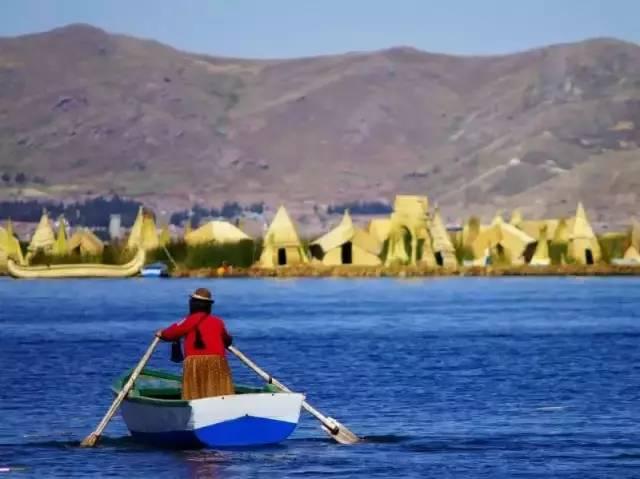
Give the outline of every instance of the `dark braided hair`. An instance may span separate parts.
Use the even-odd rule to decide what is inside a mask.
[[[212,302],[198,299],[194,298],[189,298],[189,308],[190,314],[196,313],[200,312],[210,314],[212,309]]]
[[[190,314],[201,313],[210,314],[212,309],[212,302],[198,299],[194,298],[190,298],[189,303]],[[195,340],[194,344],[197,349],[201,350],[206,348],[199,326],[195,330]]]

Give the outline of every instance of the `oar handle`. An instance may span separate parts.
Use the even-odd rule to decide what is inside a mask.
[[[132,388],[136,380],[149,360],[155,349],[160,341],[160,338],[156,336],[148,348],[145,353],[132,372],[129,378],[114,400],[109,409],[98,425],[95,431],[83,441],[83,445],[93,446],[104,430],[124,399]]]
[[[269,384],[274,384],[276,387],[285,392],[291,393],[291,390],[275,378],[262,369],[260,367],[234,346],[229,346],[228,350],[236,356],[241,361],[251,369],[259,376]],[[337,425],[332,421],[310,405],[305,400],[302,403],[303,408],[317,419],[333,434],[337,434],[339,429]]]

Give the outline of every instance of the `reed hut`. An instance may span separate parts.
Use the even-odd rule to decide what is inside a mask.
[[[569,236],[568,251],[569,256],[577,263],[589,265],[598,262],[601,258],[601,251],[599,243],[588,220],[587,216],[582,203],[579,203],[577,209],[572,229]]]
[[[520,228],[524,220],[523,221],[523,216],[520,210],[521,209],[516,209],[511,212],[513,213],[512,214],[509,223],[517,228]]]
[[[457,266],[457,261],[455,253],[455,249],[448,232],[443,222],[438,209],[436,208],[432,217],[429,223],[429,231],[432,241],[432,248],[435,264],[442,267],[452,268]]]
[[[381,264],[380,255],[382,247],[380,242],[366,231],[354,225],[348,211],[345,211],[343,218],[337,226],[326,234],[311,243],[310,248],[312,256],[326,265],[368,265],[373,266]]]
[[[28,255],[30,256],[34,254],[38,251],[42,251],[49,254],[52,250],[55,242],[55,235],[46,211],[43,211],[41,218],[31,238],[28,248]]]
[[[301,241],[295,226],[284,206],[281,206],[278,210],[265,235],[263,249],[259,261],[260,266],[264,268],[270,268],[308,263],[309,259]]]
[[[73,233],[68,242],[68,251],[71,253],[83,255],[98,256],[102,254],[104,250],[104,244],[89,228],[80,228]]]
[[[416,265],[419,260],[425,260],[429,262],[433,261],[433,252],[431,248],[431,240],[428,229],[428,198],[424,196],[397,195],[394,202],[394,210],[391,216],[387,253],[385,264],[389,265],[396,263]]]
[[[640,254],[638,248],[632,245],[630,245],[625,252],[623,259],[625,264],[640,264]]]
[[[472,216],[464,223],[462,231],[462,237],[461,239],[463,247],[468,248],[472,248],[472,244],[480,233],[482,229],[480,221],[476,216]]]
[[[251,238],[236,226],[228,222],[215,220],[210,221],[196,229],[185,235],[185,242],[190,246],[202,244],[213,243],[227,244],[228,243],[237,243],[244,240],[250,240]]]
[[[547,266],[551,264],[551,260],[549,254],[549,248],[547,236],[547,229],[544,225],[539,233],[535,251],[531,259],[529,264],[535,266]]]
[[[472,245],[473,254],[476,260],[480,260],[491,254],[496,255],[504,259],[505,262],[511,265],[516,265],[525,263],[533,254],[536,244],[536,240],[521,230],[510,224],[504,223],[500,216],[496,216],[491,225],[485,229],[477,236]]]
[[[632,220],[631,228],[629,236],[630,236],[630,246],[633,246],[636,250],[640,251],[640,225],[637,220]]]
[[[58,221],[58,227],[56,236],[54,244],[50,253],[55,256],[63,256],[67,254],[68,250],[66,228],[66,222],[63,216],[61,216]]]
[[[373,218],[369,223],[367,229],[368,233],[373,237],[380,243],[384,243],[389,237],[391,225],[391,218]]]
[[[148,251],[159,247],[160,243],[155,221],[152,214],[140,207],[138,214],[130,231],[127,243],[127,248],[132,250],[137,249],[141,249]]]
[[[626,265],[636,265],[640,264],[640,224],[635,220],[633,220],[631,226],[629,233],[629,245],[625,251],[622,258],[615,258],[611,261],[615,264]]]
[[[571,236],[571,232],[575,223],[575,218],[563,218],[559,219],[552,236],[552,242],[558,244],[568,244]]]
[[[7,222],[6,228],[0,227],[0,266],[5,267],[9,258],[11,258],[19,264],[24,264],[24,259],[19,241],[15,236],[13,232],[13,227],[11,222],[9,219]]]

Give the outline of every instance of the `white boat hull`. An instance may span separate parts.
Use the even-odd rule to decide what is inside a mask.
[[[277,443],[287,438],[295,429],[299,420],[301,406],[305,396],[295,393],[256,393],[214,397],[188,401],[150,401],[146,399],[131,398],[124,401],[121,410],[122,415],[132,436],[157,445],[168,447],[209,447],[214,448],[254,446]]]

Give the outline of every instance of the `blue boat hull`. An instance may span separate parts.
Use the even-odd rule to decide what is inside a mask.
[[[148,433],[131,431],[131,436],[138,440],[161,448],[219,448],[252,447],[274,444],[285,441],[293,432],[298,424],[262,418],[247,416],[190,431],[175,431],[155,433]]]

